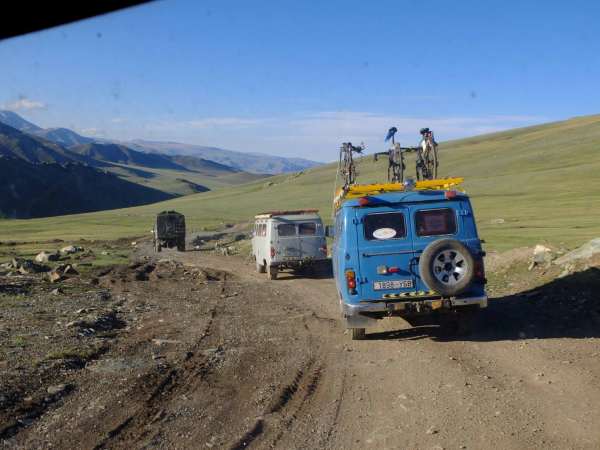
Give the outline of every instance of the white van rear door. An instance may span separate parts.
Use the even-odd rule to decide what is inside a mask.
[[[302,222],[298,224],[298,233],[300,244],[300,250],[302,258],[321,258],[324,256],[321,250],[324,247],[325,243],[322,224],[314,221],[310,222]]]
[[[274,232],[277,236],[276,245],[277,254],[281,256],[284,259],[297,259],[301,257],[300,243],[298,237],[296,224],[291,222],[281,222],[275,224]]]

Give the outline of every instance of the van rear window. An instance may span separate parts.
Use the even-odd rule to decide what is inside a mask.
[[[371,214],[364,217],[364,235],[366,240],[382,240],[402,238],[406,236],[406,231],[404,217],[404,213],[395,212],[391,213],[381,213]]]
[[[416,231],[418,236],[450,235],[456,233],[456,219],[454,211],[448,208],[446,209],[425,210],[417,211],[415,218],[416,220]]]
[[[315,223],[300,223],[298,227],[299,231],[299,235],[315,235],[316,233],[317,228],[317,224]]]
[[[296,228],[295,224],[279,224],[277,227],[278,235],[281,236],[292,236],[296,235]]]

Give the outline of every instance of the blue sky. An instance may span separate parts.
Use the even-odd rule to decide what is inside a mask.
[[[418,128],[430,126],[440,141],[508,128],[600,112],[600,32],[600,2],[560,1],[337,1],[201,1],[167,0],[0,42],[0,107],[10,108],[44,127],[67,126],[85,134],[126,140],[136,138],[168,140],[301,157],[324,161],[336,159],[338,146],[342,141],[365,142],[371,152],[384,150],[383,137],[390,126],[397,126],[401,142],[412,145],[418,141]]]

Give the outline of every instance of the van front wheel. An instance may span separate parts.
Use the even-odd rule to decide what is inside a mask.
[[[366,336],[366,333],[365,328],[352,328],[351,331],[352,340],[364,340]]]

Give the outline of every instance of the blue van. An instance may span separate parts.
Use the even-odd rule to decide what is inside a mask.
[[[409,185],[407,189],[390,192],[374,191],[361,197],[343,199],[338,202],[333,230],[332,262],[342,313],[353,339],[365,339],[365,329],[375,324],[378,319],[391,316],[401,316],[413,325],[428,323],[431,319],[458,332],[467,332],[468,319],[476,311],[487,306],[482,244],[478,236],[471,202],[466,194],[451,190],[411,190]]]

